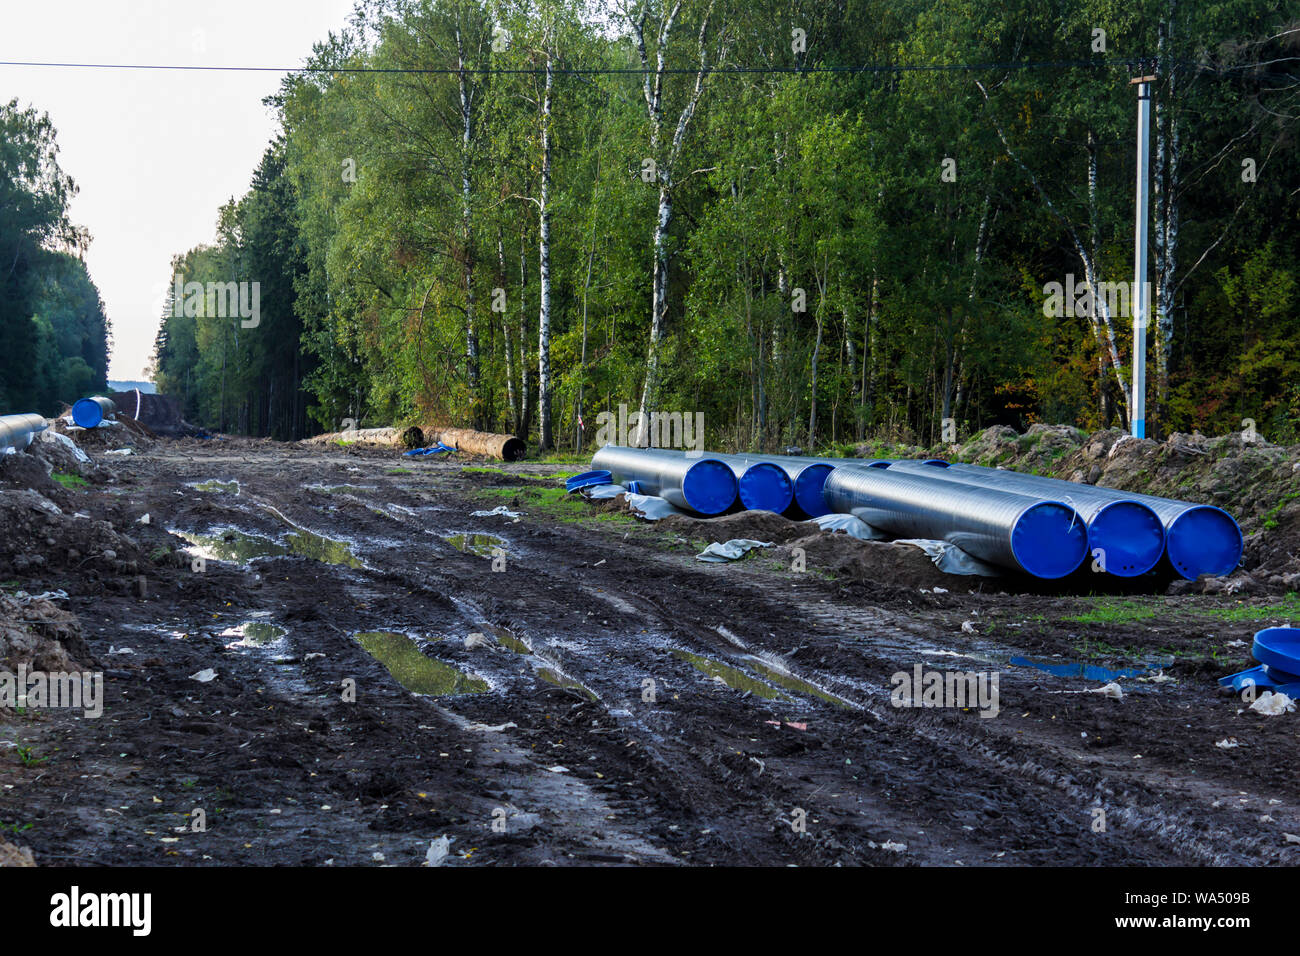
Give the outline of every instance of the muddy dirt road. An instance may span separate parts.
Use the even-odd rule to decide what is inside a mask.
[[[1299,715],[1264,717],[1217,693],[1214,678],[1246,666],[1253,630],[1300,616],[1294,595],[1020,595],[991,583],[889,572],[897,546],[861,543],[806,548],[807,571],[793,571],[790,545],[807,530],[771,528],[778,546],[728,566],[694,560],[708,533],[692,521],[651,527],[614,508],[563,498],[558,466],[406,462],[391,452],[231,441],[160,443],[108,465],[114,480],[63,492],[62,511],[108,522],[140,550],[132,563],[82,545],[73,560],[36,562],[4,587],[67,590],[93,668],[105,672],[105,712],[98,720],[62,710],[0,713],[0,836],[32,848],[38,864],[246,864],[419,865],[443,836],[449,865],[617,864],[706,865],[1270,864],[1300,860],[1300,800],[1292,769],[1300,756]],[[999,674],[998,710],[892,707],[891,675],[915,669]],[[1123,699],[1092,692],[1118,676]],[[501,506],[525,516],[470,516]]]

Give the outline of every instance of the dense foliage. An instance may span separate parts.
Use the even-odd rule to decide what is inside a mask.
[[[67,209],[77,187],[58,166],[55,131],[48,117],[12,102],[0,105],[0,344],[0,414],[35,412],[51,416],[81,396],[105,389],[109,331],[103,304],[82,260],[76,255],[90,240],[68,220]]]
[[[1099,0],[978,2],[959,0],[362,0],[347,28],[327,40],[271,101],[283,124],[246,197],[222,210],[217,242],[176,259],[187,280],[261,282],[262,322],[248,329],[236,317],[169,312],[158,340],[158,383],[185,396],[187,414],[207,425],[286,437],[313,429],[421,420],[513,431],[547,446],[592,442],[601,410],[703,411],[710,443],[752,448],[835,443],[881,432],[928,441],[995,422],[1068,421],[1087,426],[1128,421],[1131,343],[1127,285],[1133,273],[1135,75],[1153,74],[1149,429],[1235,429],[1250,417],[1267,439],[1296,439],[1300,423],[1300,163],[1296,163],[1300,27],[1269,0]],[[1053,311],[1051,282],[1078,292]]]

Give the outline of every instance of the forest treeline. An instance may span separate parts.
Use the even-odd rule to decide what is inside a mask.
[[[157,340],[155,377],[161,389],[183,397],[187,418],[215,428],[286,438],[358,424],[433,422],[515,432],[547,449],[593,442],[600,411],[703,411],[710,447],[826,446],[876,433],[936,442],[950,419],[958,435],[991,423],[1128,424],[1130,405],[1137,76],[1152,76],[1148,431],[1239,429],[1248,417],[1269,440],[1300,439],[1300,174],[1296,137],[1300,100],[1300,22],[1269,0],[1067,0],[835,0],[365,0],[268,102],[281,123],[244,196],[221,208],[216,241],[176,257],[173,274],[192,284],[259,283],[257,323],[221,307],[221,296],[173,296]]]
[[[0,414],[35,413],[52,416],[82,396],[105,389],[109,346],[109,325],[101,298],[81,258],[90,237],[68,219],[68,205],[76,192],[75,183],[59,168],[56,132],[49,117],[14,101],[0,104],[0,394]]]

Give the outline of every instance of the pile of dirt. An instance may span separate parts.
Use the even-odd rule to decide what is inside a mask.
[[[23,591],[12,594],[0,592],[0,667],[12,673],[20,666],[52,673],[80,670],[80,664],[94,660],[83,638],[80,623],[76,616],[58,606],[57,601],[66,600],[66,595],[61,592],[49,592],[39,595],[30,595]]]
[[[809,526],[768,511],[746,511],[710,519],[695,518],[684,515],[671,515],[658,522],[660,527],[692,540],[704,540],[709,543],[724,542],[734,539],[746,539],[777,543],[787,543],[808,534]]]
[[[114,392],[109,395],[118,408],[117,419],[125,423],[127,419],[137,427],[145,430],[150,437],[162,436],[177,437],[193,434],[196,430],[183,419],[180,401],[172,396],[144,393],[137,390],[125,392]]]
[[[116,531],[108,521],[96,520],[75,512],[71,514],[49,497],[29,487],[16,490],[0,490],[0,526],[6,530],[0,537],[0,576],[35,574],[54,569],[73,571],[90,580],[100,575],[135,575],[145,562],[138,543]]]
[[[819,531],[790,541],[787,546],[775,550],[773,554],[788,565],[793,564],[798,549],[802,550],[807,569],[826,571],[859,583],[876,592],[941,588],[955,592],[966,592],[987,587],[989,579],[967,575],[953,575],[940,570],[922,550],[914,546],[878,541],[864,541],[839,532]]]

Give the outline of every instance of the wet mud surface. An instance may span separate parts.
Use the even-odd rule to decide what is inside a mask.
[[[1012,583],[941,576],[913,549],[836,539],[775,518],[750,536],[775,543],[730,566],[697,562],[710,522],[639,523],[610,505],[558,499],[560,467],[527,463],[466,469],[456,462],[404,461],[390,452],[230,442],[165,442],[106,466],[113,476],[84,487],[49,491],[64,512],[107,523],[136,548],[113,556],[68,541],[78,558],[28,563],[5,587],[65,590],[85,641],[83,667],[104,672],[105,712],[96,720],[74,711],[0,711],[0,836],[31,848],[39,865],[422,865],[432,840],[451,839],[445,865],[821,865],[1288,864],[1300,859],[1300,802],[1293,769],[1300,754],[1300,714],[1264,717],[1219,692],[1214,679],[1247,666],[1254,630],[1300,617],[1293,596],[1019,593]],[[892,674],[922,671],[998,673],[998,709],[892,706]],[[471,515],[503,505],[523,517]],[[1116,679],[1122,699],[1094,691]],[[792,571],[794,547],[802,549],[806,571]]]

